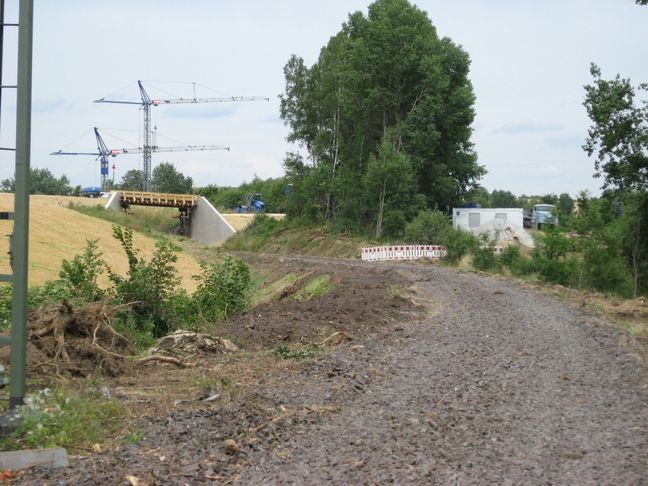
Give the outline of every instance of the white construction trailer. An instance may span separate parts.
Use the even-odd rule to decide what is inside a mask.
[[[524,230],[523,225],[523,210],[520,208],[455,208],[453,211],[453,225],[455,228],[470,232],[476,235],[485,237],[498,243],[515,241],[524,246],[532,248],[536,245],[531,235]]]
[[[505,227],[509,225],[519,229],[523,228],[523,208],[455,208],[453,211],[453,226],[458,229],[467,230],[473,232],[479,232],[479,228],[492,221],[496,227]]]

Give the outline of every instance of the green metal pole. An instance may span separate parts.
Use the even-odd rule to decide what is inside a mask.
[[[13,249],[13,296],[12,303],[10,399],[9,407],[12,409],[22,404],[24,399],[26,383],[27,304],[28,276],[28,247],[30,168],[31,126],[32,57],[33,21],[33,0],[20,0],[18,49],[17,94],[15,187]]]

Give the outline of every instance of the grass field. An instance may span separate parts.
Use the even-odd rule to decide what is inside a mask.
[[[70,259],[84,250],[87,239],[96,239],[104,258],[115,272],[125,274],[128,267],[125,255],[119,243],[112,235],[112,226],[110,222],[91,217],[68,208],[70,203],[93,206],[97,204],[97,199],[55,196],[37,196],[30,197],[29,274],[29,285],[39,285],[47,280],[57,278],[63,259]],[[181,278],[183,287],[190,291],[196,288],[191,276],[199,273],[200,269],[195,259],[188,255],[180,253],[176,267]],[[12,231],[13,221],[1,221],[0,226],[0,273],[10,273],[9,258],[9,235]],[[135,247],[141,250],[140,255],[148,259],[154,251],[155,239],[135,233]],[[12,194],[0,194],[0,211],[12,211],[14,198]],[[107,284],[107,277],[102,282]]]

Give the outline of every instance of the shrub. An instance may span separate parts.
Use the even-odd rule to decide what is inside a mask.
[[[453,230],[447,216],[443,213],[439,211],[422,211],[409,223],[405,226],[404,237],[406,242],[416,244],[430,244],[439,245],[444,244],[449,235]]]
[[[575,286],[578,278],[578,261],[569,254],[574,250],[574,246],[571,240],[566,237],[558,228],[548,228],[538,238],[538,246],[532,256],[533,264],[534,268],[541,278],[543,280],[567,286]]]
[[[512,275],[519,277],[531,274],[533,271],[533,265],[531,259],[521,254],[519,247],[512,245],[508,245],[502,252],[499,257],[501,265],[509,270]]]
[[[126,278],[109,271],[109,276],[115,287],[115,294],[120,303],[133,303],[136,325],[141,327],[152,322],[154,336],[160,336],[167,332],[171,327],[165,316],[167,300],[175,292],[179,282],[174,264],[177,260],[176,252],[180,249],[165,237],[156,243],[156,248],[150,262],[138,257],[133,245],[133,235],[131,229],[113,225],[113,234],[121,243],[129,261],[129,270]]]
[[[86,249],[82,255],[76,255],[72,261],[63,260],[59,276],[62,281],[71,295],[74,295],[85,301],[95,301],[101,298],[103,291],[97,286],[97,278],[104,272],[105,266],[105,262],[101,257],[102,253],[98,249],[97,244],[97,240],[86,240]]]
[[[447,254],[443,261],[454,264],[466,255],[478,249],[479,247],[479,241],[475,236],[468,232],[452,228],[447,234],[443,243],[446,246]]]
[[[209,323],[216,322],[231,313],[244,309],[247,303],[247,296],[250,285],[250,272],[248,266],[240,260],[236,260],[227,256],[221,264],[209,265],[201,262],[201,274],[193,277],[198,281],[198,287],[194,293],[193,298],[199,317]]]
[[[476,248],[473,253],[473,264],[478,270],[485,271],[497,271],[501,266],[499,258],[495,253],[494,245],[492,243],[485,246]]]

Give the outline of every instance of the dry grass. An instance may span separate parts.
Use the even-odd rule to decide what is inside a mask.
[[[233,227],[236,232],[241,231],[245,229],[253,220],[256,214],[252,213],[248,214],[228,213],[221,213],[221,214],[229,224]],[[279,214],[265,213],[265,215],[269,217],[274,219],[281,220],[285,219],[286,214]]]
[[[70,202],[92,206],[103,200],[84,198],[56,196],[31,196],[30,201],[29,272],[29,285],[39,285],[47,280],[57,278],[62,259],[70,259],[84,250],[87,239],[96,239],[106,261],[115,272],[125,274],[128,268],[126,257],[119,243],[112,235],[112,223],[85,215],[67,208]],[[183,285],[189,292],[195,288],[195,283],[190,277],[200,272],[198,264],[192,257],[181,253],[178,257],[177,269]],[[0,273],[10,273],[8,250],[9,244],[7,235],[11,233],[13,222],[0,222]],[[154,251],[155,240],[135,233],[135,245],[140,251],[140,255],[148,259]],[[0,194],[0,211],[11,211],[13,207],[13,194]],[[103,284],[107,283],[105,276]]]

